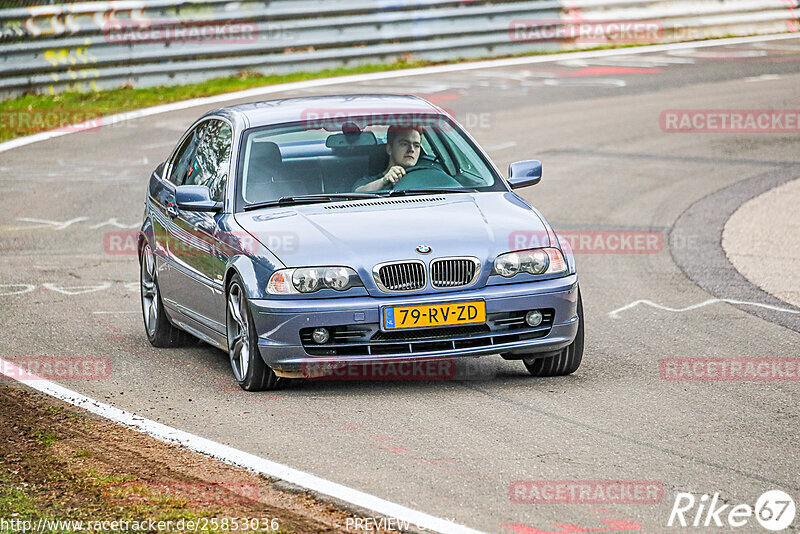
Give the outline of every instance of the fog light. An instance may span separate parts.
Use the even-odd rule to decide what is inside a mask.
[[[530,327],[535,327],[541,324],[543,318],[542,313],[538,310],[531,310],[526,313],[525,317],[525,321]]]
[[[329,331],[325,328],[315,328],[312,333],[312,338],[315,343],[320,344],[324,344],[330,339],[330,335]]]

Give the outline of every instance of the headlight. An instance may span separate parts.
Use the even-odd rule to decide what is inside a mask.
[[[341,291],[350,287],[351,274],[347,268],[341,267],[335,267],[333,268],[329,268],[325,270],[323,279],[326,286],[335,290]]]
[[[528,273],[536,275],[544,274],[550,266],[550,261],[548,253],[542,249],[526,252],[521,255],[521,270]]]
[[[312,293],[322,289],[332,289],[338,291],[344,291],[350,288],[364,285],[357,274],[352,268],[337,266],[329,267],[315,267],[284,269],[278,270],[271,276],[267,286],[267,292],[271,294],[287,294]]]
[[[321,273],[322,269],[314,268],[303,268],[295,270],[292,276],[292,283],[295,288],[302,293],[311,293],[320,289],[323,279],[324,273]]]
[[[519,273],[528,273],[534,275],[548,275],[566,272],[566,263],[560,250],[553,248],[540,248],[502,254],[495,259],[494,266],[494,274],[509,278]]]
[[[497,274],[506,277],[511,277],[518,273],[520,268],[520,257],[515,253],[508,253],[497,257],[494,263],[494,267]]]

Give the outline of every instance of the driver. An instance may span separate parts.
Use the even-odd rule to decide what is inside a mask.
[[[387,132],[387,139],[386,150],[389,156],[389,162],[387,168],[376,176],[368,176],[358,180],[354,186],[354,192],[368,192],[390,190],[406,173],[406,169],[415,166],[419,159],[421,151],[421,128],[415,127],[390,126]]]

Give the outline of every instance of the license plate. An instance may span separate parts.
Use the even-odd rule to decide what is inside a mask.
[[[388,307],[383,309],[383,329],[391,329],[414,328],[481,323],[486,321],[485,301],[472,301],[467,302],[396,307]]]

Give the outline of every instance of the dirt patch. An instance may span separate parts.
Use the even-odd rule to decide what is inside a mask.
[[[15,385],[2,385],[0,389],[0,518],[18,523],[0,525],[0,531],[22,531],[23,521],[85,521],[58,528],[47,522],[39,531],[92,531],[89,521],[119,521],[117,525],[106,524],[101,530],[124,532],[210,532],[352,533],[364,530],[353,527],[353,515],[316,499],[307,493],[286,491],[267,478],[141,434],[67,404]],[[143,525],[142,521],[164,522],[159,526]]]

